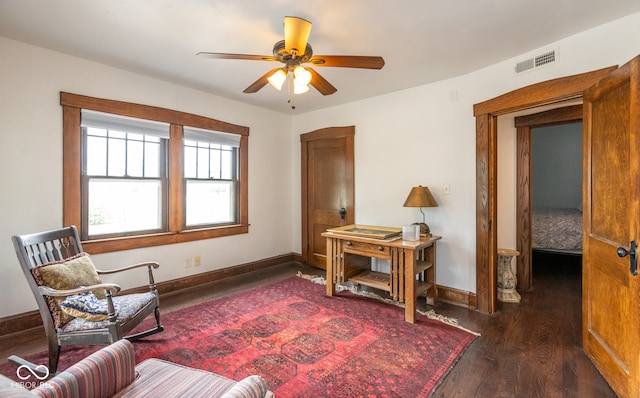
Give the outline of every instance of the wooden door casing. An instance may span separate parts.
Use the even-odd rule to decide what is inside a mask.
[[[474,115],[476,119],[476,301],[478,310],[487,313],[495,313],[497,304],[497,227],[497,211],[497,172],[497,125],[495,121],[498,116],[546,105],[559,104],[567,100],[580,99],[584,91],[616,68],[614,66],[577,75],[569,76],[534,84],[474,105]]]
[[[584,138],[583,227],[584,231],[583,268],[583,344],[585,351],[596,367],[618,395],[622,397],[636,396],[640,390],[640,277],[631,274],[629,256],[621,259],[617,253],[618,247],[628,248],[630,241],[639,239],[640,221],[640,55],[603,79],[584,93]]]
[[[354,205],[354,142],[355,126],[326,128],[301,135],[302,203],[302,256],[307,264],[322,269],[326,269],[326,239],[320,235],[331,227],[353,224],[355,220]],[[343,220],[340,213],[341,208],[345,208],[346,214]]]

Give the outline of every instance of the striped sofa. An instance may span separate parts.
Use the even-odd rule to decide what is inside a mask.
[[[94,353],[47,381],[39,382],[36,388],[28,390],[21,384],[0,375],[0,397],[49,397],[53,398],[144,397],[177,397],[184,398],[207,397],[246,398],[261,397],[270,398],[275,397],[262,377],[256,375],[250,376],[238,382],[206,371],[195,369],[158,359],[147,359],[135,367],[135,354],[132,344],[126,340],[120,340]]]

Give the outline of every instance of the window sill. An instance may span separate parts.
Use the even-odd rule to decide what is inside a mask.
[[[97,254],[141,248],[193,241],[234,235],[248,233],[249,225],[232,225],[232,226],[192,230],[135,236],[82,241],[83,250],[92,254]]]

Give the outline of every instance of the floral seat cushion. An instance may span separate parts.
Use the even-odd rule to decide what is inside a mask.
[[[149,293],[132,294],[113,297],[114,306],[118,308],[117,315],[117,320],[120,322],[126,322],[132,318],[141,310],[152,301],[158,300],[154,293],[148,292]],[[97,321],[93,321],[76,317],[58,329],[63,332],[69,332],[105,328],[109,325],[109,320]]]
[[[93,294],[94,293],[90,291],[74,295],[67,296],[60,304],[61,311],[73,317],[83,318],[92,321],[96,321],[107,320],[109,315],[108,306],[108,301],[105,299],[100,299]],[[114,304],[115,313],[119,313],[119,306]]]

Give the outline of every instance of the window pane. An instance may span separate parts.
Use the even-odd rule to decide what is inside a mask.
[[[162,225],[161,209],[162,203],[161,182],[157,180],[132,180],[100,179],[94,178],[89,181],[88,213],[89,217],[89,236],[137,231],[160,229]]]
[[[143,177],[143,155],[144,147],[143,142],[139,141],[128,141],[127,150],[127,175],[134,177]]]
[[[106,176],[107,154],[106,138],[89,136],[87,138],[87,175]]]
[[[146,142],[145,147],[144,174],[146,177],[155,178],[160,177],[160,144],[158,143]]]
[[[221,155],[222,157],[221,163],[220,178],[225,179],[232,179],[233,177],[232,168],[233,170],[232,159],[232,153],[229,151],[222,151]]]
[[[109,130],[109,136],[113,138],[117,138],[124,139],[126,138],[126,132],[123,131]]]
[[[197,178],[196,170],[197,160],[196,152],[196,148],[189,146],[184,146],[184,178]]]
[[[204,148],[198,147],[197,170],[197,178],[210,178],[209,171],[209,148]]]
[[[130,131],[127,137],[129,140],[142,141],[144,140],[144,135],[140,134],[132,133]]]
[[[126,140],[110,138],[109,140],[108,155],[108,176],[124,176],[125,172],[126,162],[125,163],[126,155]]]
[[[234,194],[233,183],[225,181],[190,180],[186,182],[186,225],[191,226],[205,224],[213,224],[230,223],[235,221]]]
[[[91,127],[87,127],[87,131],[89,135],[99,136],[106,137],[107,135],[107,130],[105,129]]]
[[[212,150],[211,153],[211,162],[210,160],[211,176],[213,178],[217,178],[217,179],[221,178],[220,171],[220,151],[216,150]]]

